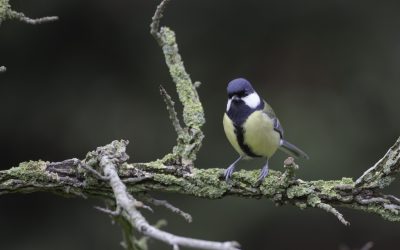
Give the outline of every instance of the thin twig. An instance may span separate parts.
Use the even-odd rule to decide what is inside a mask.
[[[95,177],[100,180],[104,181],[108,181],[109,179],[105,176],[100,173],[88,165],[84,163],[82,163],[81,162],[80,167],[84,169],[90,173]]]
[[[151,203],[156,206],[162,206],[171,211],[183,217],[187,222],[191,223],[192,221],[192,216],[189,214],[174,206],[167,201],[165,200],[159,200],[152,197],[148,195],[143,196],[143,197],[147,202]]]
[[[163,86],[160,85],[160,93],[162,96],[166,105],[169,115],[170,118],[174,128],[178,136],[181,136],[183,131],[183,130],[180,124],[177,113],[174,107],[174,103],[172,99]]]
[[[365,204],[378,203],[378,204],[383,203],[389,203],[389,200],[386,199],[381,197],[365,198],[362,197],[358,195],[358,196],[355,197],[356,201],[361,204]]]
[[[346,220],[345,220],[343,216],[340,212],[330,205],[329,204],[321,203],[320,203],[316,205],[316,206],[326,211],[327,212],[331,213],[338,218],[338,220],[344,224],[345,226],[349,226],[351,224]]]
[[[152,18],[152,21],[150,25],[150,32],[154,37],[159,44],[160,45],[162,45],[162,42],[159,33],[159,25],[160,21],[163,16],[164,9],[165,9],[170,0],[163,0],[157,7],[157,8]]]
[[[109,209],[97,206],[94,207],[94,208],[102,212],[110,215],[114,217],[121,215],[121,209],[118,205],[114,211]]]
[[[40,18],[30,18],[24,15],[26,14],[19,12],[18,12],[11,10],[10,10],[8,14],[11,18],[14,18],[19,20],[20,21],[25,22],[25,23],[34,25],[39,24],[56,21],[59,18],[56,16],[48,16]]]

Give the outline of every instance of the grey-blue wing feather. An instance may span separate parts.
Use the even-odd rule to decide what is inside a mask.
[[[274,130],[278,132],[279,133],[281,138],[280,143],[280,147],[279,149],[287,153],[288,154],[293,156],[297,158],[302,158],[309,159],[309,156],[303,151],[294,145],[290,143],[283,139],[284,132],[283,128],[275,114],[271,106],[269,106],[267,102],[264,101],[264,107],[263,112],[269,116],[273,121],[274,125]]]
[[[283,138],[284,132],[283,128],[279,121],[280,120],[276,117],[275,113],[270,105],[264,100],[264,107],[263,112],[267,114],[273,121],[274,125],[274,130],[278,132],[279,133],[281,138]]]
[[[283,128],[280,123],[278,119],[277,118],[273,118],[274,126],[274,130],[276,131],[280,134],[280,138],[283,138],[284,132]]]

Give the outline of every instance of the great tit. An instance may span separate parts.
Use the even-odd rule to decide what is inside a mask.
[[[284,132],[282,127],[272,108],[256,93],[249,81],[241,78],[230,81],[227,88],[228,100],[226,110],[223,119],[223,125],[226,136],[233,147],[239,154],[239,158],[236,160],[225,170],[224,175],[226,182],[230,179],[234,171],[236,164],[242,159],[247,159],[259,157],[265,158],[266,161],[259,175],[257,184],[261,184],[268,174],[268,159],[279,149],[296,158],[302,158],[309,159],[308,155],[300,149],[292,144],[284,140]]]

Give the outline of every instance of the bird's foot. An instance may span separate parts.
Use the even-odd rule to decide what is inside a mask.
[[[260,186],[268,174],[269,173],[268,160],[267,162],[261,170],[258,178],[256,184],[256,186]]]
[[[228,182],[232,175],[235,169],[235,165],[231,164],[233,165],[229,166],[226,170],[225,168],[224,174],[224,178],[226,182]]]
[[[228,182],[232,175],[235,169],[236,164],[243,158],[243,156],[239,156],[239,158],[234,161],[224,172],[224,178],[226,182]]]

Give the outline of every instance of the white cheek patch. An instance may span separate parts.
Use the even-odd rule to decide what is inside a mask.
[[[246,105],[253,109],[260,105],[261,100],[257,93],[255,92],[247,96],[242,98]]]
[[[226,111],[228,112],[230,108],[232,100],[230,99],[228,99]]]

